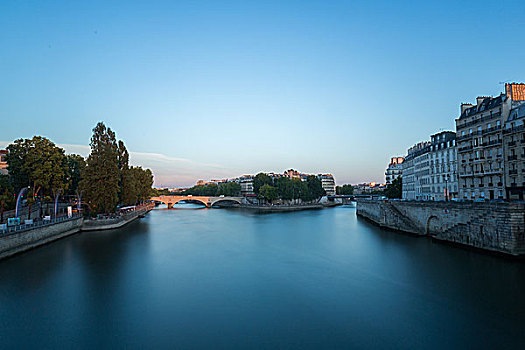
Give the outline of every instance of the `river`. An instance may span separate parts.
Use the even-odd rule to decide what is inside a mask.
[[[207,349],[234,348],[516,348],[525,344],[525,262],[508,259],[380,229],[355,216],[355,208],[347,207],[287,213],[259,214],[233,209],[198,209],[192,205],[181,205],[175,210],[156,209],[141,220],[114,231],[81,233],[0,262],[0,348],[202,348]]]

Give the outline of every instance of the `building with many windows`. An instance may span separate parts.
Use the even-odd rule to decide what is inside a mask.
[[[458,197],[457,164],[457,157],[455,140],[456,138],[456,133],[452,131],[443,131],[431,136],[430,155],[430,162],[431,200],[448,200]]]
[[[510,110],[509,116],[505,122],[503,132],[504,158],[505,165],[504,170],[505,194],[507,199],[524,201],[525,197],[525,102]]]
[[[333,175],[329,174],[320,174],[316,176],[321,180],[322,186],[326,193],[326,195],[331,196],[336,195],[336,186],[335,181]]]
[[[428,140],[423,142],[420,142],[409,149],[402,165],[402,174],[403,178],[402,195],[402,199],[419,200],[432,200],[430,169],[430,148],[431,144]]]
[[[504,158],[503,123],[508,119],[510,111],[525,100],[525,84],[505,84],[505,92],[496,97],[477,97],[476,104],[461,104],[461,115],[456,120],[456,136],[458,160],[459,188],[459,197],[465,199],[507,199],[504,176],[505,167],[508,160]]]
[[[237,179],[241,187],[241,195],[245,197],[249,196],[253,196],[255,195],[253,187],[253,176],[251,175],[243,175]]]
[[[402,165],[404,161],[404,157],[392,157],[388,166],[385,172],[385,176],[386,182],[387,185],[391,183],[402,174]]]

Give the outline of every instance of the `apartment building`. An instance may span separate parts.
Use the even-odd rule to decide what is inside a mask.
[[[402,175],[402,165],[404,161],[404,157],[392,157],[388,166],[385,172],[386,185],[390,184],[397,178]]]
[[[335,181],[333,175],[329,174],[320,174],[316,176],[321,180],[322,186],[326,193],[326,195],[331,196],[336,195],[336,186]]]
[[[402,177],[403,175],[403,190],[402,199],[419,200],[432,200],[430,169],[430,151],[431,143],[428,141],[424,141],[412,146],[408,151],[403,163]]]
[[[448,200],[458,197],[457,162],[456,133],[452,131],[444,131],[431,135],[430,154],[430,162],[431,200]]]
[[[496,97],[481,96],[476,98],[476,104],[462,104],[459,117],[456,121],[456,134],[458,161],[459,185],[459,197],[465,199],[503,199],[507,198],[504,175],[507,160],[504,156],[503,129],[504,122],[508,120],[511,111],[525,100],[525,84],[511,83],[513,84],[505,84],[505,92]]]
[[[505,164],[504,171],[505,194],[507,199],[523,201],[525,198],[525,102],[510,110],[509,116],[505,122],[503,133],[504,159]]]

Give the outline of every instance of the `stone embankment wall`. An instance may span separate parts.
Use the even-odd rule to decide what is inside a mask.
[[[435,239],[452,242],[483,249],[514,255],[525,255],[525,203],[481,202],[447,202],[415,201],[383,200],[358,200],[356,214],[364,217],[383,227],[419,235],[429,236]]]
[[[119,228],[133,221],[141,216],[145,215],[154,208],[154,204],[150,204],[145,206],[142,208],[135,211],[123,214],[113,218],[99,219],[86,219],[83,224],[82,231],[92,231],[109,230]]]
[[[81,217],[77,217],[66,221],[17,232],[6,234],[0,236],[0,259],[31,249],[50,242],[70,235],[79,232],[82,226],[83,218]]]

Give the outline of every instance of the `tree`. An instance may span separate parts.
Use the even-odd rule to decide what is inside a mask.
[[[259,194],[267,200],[271,202],[276,199],[278,198],[278,191],[276,187],[268,185],[269,184],[264,184],[260,189]]]
[[[306,182],[308,189],[310,200],[317,200],[319,199],[326,194],[325,190],[323,189],[321,180],[316,176],[310,174],[307,178],[307,182]]]
[[[37,196],[40,192],[44,194],[56,194],[59,189],[67,189],[68,185],[68,165],[64,150],[45,137],[35,136],[31,139],[19,139],[7,147],[9,152],[7,157],[8,169],[15,185],[16,190],[29,186],[30,188],[27,199],[29,206],[29,211],[28,219],[31,219],[31,207],[36,201]]]
[[[402,198],[402,178],[403,177],[399,176],[389,184],[388,184],[386,189],[385,191],[385,195],[387,198],[394,199],[398,199]]]
[[[226,182],[224,183],[219,184],[217,191],[217,195],[232,196],[239,196],[241,192],[241,185],[235,182]]]
[[[336,194],[339,195],[352,195],[354,190],[353,186],[349,184],[345,184],[345,185],[336,187]]]
[[[26,167],[24,166],[28,148],[24,145],[25,141],[24,139],[19,139],[10,144],[7,148],[8,153],[6,156],[7,168],[10,180],[16,192],[20,191],[23,188],[29,186],[30,182]]]
[[[75,195],[77,192],[84,170],[85,172],[86,163],[85,159],[81,156],[76,154],[67,155],[68,173],[68,180],[69,184],[68,193],[71,195]]]
[[[152,188],[153,182],[153,176],[150,170],[131,166],[124,174],[124,183],[126,183],[126,190],[121,194],[123,195],[122,202],[125,205],[134,205],[150,198],[154,193]]]
[[[269,176],[263,173],[259,173],[254,177],[253,181],[253,185],[254,193],[258,194],[261,187],[266,184],[271,185],[273,185],[272,178]]]
[[[10,210],[14,205],[15,201],[14,197],[13,188],[11,184],[7,175],[0,175],[0,223],[3,223],[3,218],[4,210]]]
[[[107,213],[115,211],[118,201],[120,175],[119,170],[119,156],[115,133],[101,122],[99,122],[94,129],[90,144],[91,148],[91,152],[88,158],[83,178],[80,183],[80,187],[84,190],[87,198],[91,203],[92,210],[96,213]]]
[[[127,183],[127,180],[130,180],[131,178],[127,173],[129,170],[129,154],[125,146],[123,141],[119,140],[118,143],[118,160],[119,182],[119,195],[118,193],[119,202],[123,202],[123,197],[125,192],[134,190],[130,187],[135,186],[131,183]]]
[[[291,179],[287,177],[281,177],[276,180],[276,184],[278,192],[279,197],[283,199],[284,200],[290,200],[294,199],[294,185]]]

